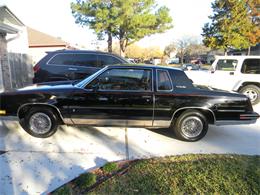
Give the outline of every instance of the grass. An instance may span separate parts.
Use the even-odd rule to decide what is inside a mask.
[[[92,194],[189,194],[200,193],[235,194],[260,194],[260,156],[254,156],[222,155],[185,155],[183,156],[178,156],[145,160],[142,160],[133,165],[125,175],[121,176],[117,176],[105,182],[90,193]]]
[[[125,174],[121,175],[117,175],[109,179],[97,186],[88,193],[91,194],[173,194],[243,194],[260,194],[260,156],[230,155],[207,155],[187,155],[141,160],[132,163]],[[80,189],[82,186],[76,186]]]

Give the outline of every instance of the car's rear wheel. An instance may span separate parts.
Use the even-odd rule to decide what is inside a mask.
[[[55,112],[54,113],[51,109],[45,108],[38,107],[34,108],[31,108],[28,113],[20,123],[25,131],[31,135],[35,137],[41,138],[45,138],[49,137],[54,134],[57,130],[58,124],[58,118]]]
[[[174,126],[173,126],[176,137],[181,140],[190,142],[197,141],[201,139],[206,135],[208,128],[208,123],[204,115],[198,111],[192,110],[186,110],[188,111],[184,111],[175,121]]]
[[[251,102],[253,104],[251,105],[255,105],[259,103],[260,99],[260,88],[258,86],[254,85],[247,85],[243,87],[242,87],[240,91],[239,89],[239,92],[247,96],[247,98],[248,96]]]

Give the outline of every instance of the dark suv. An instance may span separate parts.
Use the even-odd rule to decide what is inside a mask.
[[[47,52],[47,55],[40,60],[34,67],[34,74],[33,83],[56,82],[64,83],[69,82],[76,80],[81,80],[94,73],[103,67],[107,65],[120,64],[124,64],[129,63],[124,59],[119,56],[109,53],[102,52],[96,51],[72,50],[60,50],[52,52]]]

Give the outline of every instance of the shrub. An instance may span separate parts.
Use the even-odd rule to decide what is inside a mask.
[[[93,185],[97,182],[97,178],[95,174],[91,173],[87,173],[80,175],[80,176],[76,181],[76,183],[77,185],[82,187],[83,188],[87,188]]]
[[[114,162],[109,162],[103,166],[102,170],[106,173],[110,173],[114,171],[118,170],[118,164]]]

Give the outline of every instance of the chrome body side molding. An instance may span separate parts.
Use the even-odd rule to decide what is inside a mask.
[[[245,125],[252,124],[256,123],[256,119],[254,120],[219,120],[215,122],[216,127],[217,126],[232,125]]]

